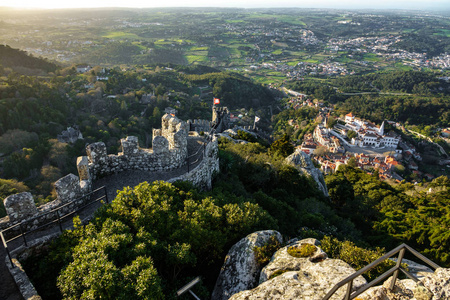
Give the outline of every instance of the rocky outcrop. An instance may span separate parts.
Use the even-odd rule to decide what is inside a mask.
[[[408,269],[408,272],[415,276],[419,279],[423,278],[426,273],[433,273],[432,269],[426,266],[407,259],[402,259],[402,264],[406,265]],[[390,258],[391,261],[397,262],[397,258]]]
[[[270,262],[261,272],[260,281],[260,285],[253,289],[240,292],[232,296],[229,300],[260,299],[290,299],[294,300],[303,299],[322,299],[331,288],[337,283],[355,272],[348,264],[340,260],[326,258],[326,254],[318,247],[318,241],[314,239],[306,239],[294,243],[278,250],[273,256]],[[295,257],[288,253],[288,249],[294,247],[299,247],[305,244],[315,245],[316,251],[307,257]],[[366,283],[364,278],[358,277],[354,282],[355,289]],[[341,289],[332,299],[340,299],[344,296],[345,290]]]
[[[357,297],[358,299],[365,300],[427,300],[450,299],[450,269],[439,268],[434,272],[428,272],[428,270],[414,274],[420,279],[417,283],[410,279],[397,280],[393,290],[390,290],[390,285],[392,281],[392,276],[380,286],[376,286],[369,289]]]
[[[246,290],[254,288],[257,285],[261,267],[257,264],[253,250],[255,246],[261,247],[268,242],[271,236],[275,236],[282,243],[282,237],[279,232],[271,230],[266,230],[253,233],[242,239],[232,247],[225,258],[225,262],[218,277],[211,299],[218,300],[225,300],[230,298],[234,294]]]
[[[397,280],[393,290],[389,289],[391,283],[392,277],[385,281],[383,285],[374,287],[369,289],[358,297],[359,299],[366,300],[406,300],[410,299],[421,300],[427,300],[450,299],[450,269],[439,268],[434,273],[424,272],[419,274],[422,278],[417,283],[410,279],[402,280]]]
[[[261,272],[258,286],[244,290],[245,284],[241,284],[243,278],[253,278],[246,281],[249,282],[255,278],[253,262],[246,257],[246,252],[249,256],[251,252],[244,250],[251,240],[257,238],[256,234],[251,234],[234,246],[234,252],[240,255],[233,254],[233,259],[227,258],[221,274],[227,270],[233,270],[227,273],[227,290],[233,292],[218,294],[213,294],[212,299],[249,300],[268,300],[273,299],[294,300],[320,300],[340,281],[355,273],[355,270],[346,263],[337,259],[328,259],[325,253],[320,248],[320,242],[311,238],[293,242],[275,252],[269,263]],[[420,280],[416,282],[410,279],[402,280],[397,280],[394,289],[390,290],[392,277],[385,281],[382,285],[370,288],[356,298],[362,300],[427,300],[450,299],[450,269],[439,268],[433,273],[429,268],[408,260],[403,261],[412,267],[410,271]],[[360,275],[353,282],[353,291],[358,289],[368,282]],[[343,299],[346,292],[346,285],[337,291],[330,299]],[[241,279],[233,282],[233,275]],[[300,246],[308,244],[307,251]],[[234,285],[240,288],[233,289]],[[260,232],[265,233],[270,231]]]
[[[319,247],[320,243],[318,240],[311,238],[298,241],[280,249],[273,254],[272,258],[268,264],[262,269],[259,282],[260,284],[268,280],[276,274],[281,272],[288,271],[297,271],[316,267],[316,262],[326,259],[327,257],[326,253]],[[288,251],[289,248],[296,248],[300,247],[306,244],[314,245],[316,247],[316,251],[311,255],[307,257],[303,258],[294,257],[289,254]]]
[[[305,153],[297,149],[296,151],[285,159],[286,163],[296,168],[300,172],[305,175],[310,176],[314,179],[317,184],[318,188],[322,191],[325,196],[329,196],[326,184],[324,180],[324,177],[321,171],[315,167],[309,156]]]
[[[314,299],[321,300],[334,285],[356,271],[347,264],[341,260],[327,259],[314,265],[307,265],[299,271],[288,271],[261,284],[254,289],[241,292],[232,296],[229,300],[268,299],[299,300],[305,299],[312,300]],[[341,289],[330,299],[342,299],[345,293],[345,289]],[[365,279],[357,279],[354,284],[358,287],[365,283]]]
[[[443,299],[450,299],[450,269],[440,268],[433,273],[428,273],[424,274],[424,278],[420,280],[424,285],[426,287],[432,292],[433,296],[432,300]]]

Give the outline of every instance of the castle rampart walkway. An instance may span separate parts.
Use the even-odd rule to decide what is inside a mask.
[[[104,185],[106,188],[109,201],[114,199],[119,191],[128,186],[133,187],[144,181],[151,182],[158,180],[167,180],[178,177],[188,172],[188,167],[185,163],[183,167],[169,171],[149,172],[138,170],[129,170],[101,178],[94,181],[94,190]],[[5,263],[6,251],[0,242],[0,299],[11,300],[18,300],[23,299],[12,277],[11,276]],[[203,137],[195,136],[190,136],[187,140],[188,154],[190,163],[189,170],[192,170],[201,163],[203,156],[203,151],[200,151],[206,141]],[[26,237],[28,242],[32,242],[33,240],[59,232],[58,223],[53,226],[49,227],[45,230],[34,232]],[[101,205],[97,204],[86,208],[79,212],[82,220],[90,217]],[[18,239],[10,246],[8,243],[9,250],[13,250],[22,244],[22,239]],[[68,220],[63,223],[64,230],[72,227],[72,222]]]
[[[130,170],[108,176],[95,180],[93,189],[96,189],[103,186],[106,186],[109,199],[113,199],[117,196],[117,191],[123,190],[123,188],[128,186],[133,187],[142,182],[146,181],[150,183],[157,180],[162,180],[166,181],[172,178],[175,178],[188,172],[188,167],[186,164],[183,167],[169,171],[148,172],[139,170]],[[206,141],[201,137],[188,137],[188,156],[192,156],[196,153],[198,154],[190,159],[191,164],[189,168],[192,171],[202,160],[203,151],[197,151],[201,149]],[[195,164],[191,163],[198,160]]]

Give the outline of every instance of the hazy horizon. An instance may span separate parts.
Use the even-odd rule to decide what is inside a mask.
[[[220,0],[213,2],[205,0],[197,0],[188,2],[176,0],[166,0],[162,6],[161,2],[149,3],[148,1],[136,0],[123,1],[115,0],[106,1],[102,0],[81,0],[74,2],[66,2],[50,0],[41,0],[37,4],[35,0],[17,0],[13,3],[3,3],[5,0],[0,0],[0,7],[19,8],[57,9],[66,8],[152,8],[175,7],[206,7],[229,8],[283,8],[289,7],[298,8],[319,8],[342,9],[392,9],[415,10],[450,10],[450,1],[446,0],[430,0],[426,1],[412,0],[399,0],[395,1],[383,0],[368,3],[355,0],[344,0],[340,1],[328,0],[311,0],[301,1],[283,0],[279,1],[267,0],[250,0],[242,1],[232,0],[228,1]]]

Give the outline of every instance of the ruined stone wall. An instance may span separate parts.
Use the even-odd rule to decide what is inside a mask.
[[[212,127],[215,129],[216,133],[220,133],[230,128],[230,112],[227,107],[220,107],[214,106],[213,108],[212,123]]]
[[[190,131],[202,132],[209,132],[211,129],[211,121],[205,120],[195,119],[193,120],[188,120],[187,123]]]
[[[153,149],[143,149],[139,148],[137,137],[130,136],[121,140],[122,150],[117,155],[113,154],[107,155],[106,150],[106,145],[102,142],[91,144],[87,146],[87,157],[82,159],[78,168],[80,174],[80,168],[88,170],[83,172],[83,179],[90,180],[94,180],[100,176],[105,176],[127,170],[134,169],[148,171],[160,171],[176,169],[182,166],[185,162],[187,155],[187,141],[188,131],[187,124],[175,117],[166,114],[162,118],[162,128],[153,130]]]
[[[30,193],[19,193],[5,198],[4,203],[8,216],[0,219],[0,231],[17,223],[37,217],[33,222],[23,222],[23,230],[31,229],[55,219],[55,214],[44,215],[55,208],[68,204],[59,212],[63,214],[73,211],[82,206],[87,199],[81,199],[92,190],[93,183],[97,178],[132,169],[148,171],[150,172],[171,170],[181,167],[185,164],[188,153],[187,146],[188,130],[187,123],[182,121],[175,117],[166,114],[162,118],[162,128],[153,130],[153,149],[139,149],[137,137],[130,136],[121,140],[122,153],[107,155],[105,144],[101,142],[91,144],[86,147],[87,156],[77,157],[77,167],[79,175],[69,174],[55,182],[55,188],[57,195],[57,199],[51,202],[36,208],[33,197]],[[204,160],[192,171],[170,181],[186,180],[203,189],[211,189],[211,177],[214,171],[218,171],[219,166],[217,153],[218,149],[217,140],[213,140],[206,147]]]
[[[167,114],[162,117],[162,129],[153,130],[153,149],[143,149],[139,148],[137,137],[130,136],[121,140],[122,153],[107,155],[106,146],[103,142],[90,144],[86,148],[87,156],[77,157],[77,167],[79,175],[69,174],[55,182],[55,187],[57,199],[36,209],[31,193],[21,193],[9,196],[3,200],[8,217],[0,219],[0,230],[26,219],[42,215],[29,226],[34,227],[55,217],[51,215],[41,216],[48,211],[82,197],[92,190],[93,182],[96,178],[133,169],[148,171],[160,171],[176,169],[186,163],[188,128],[186,123],[173,116]],[[61,213],[75,209],[83,204],[82,201],[77,201],[64,209]]]
[[[198,166],[189,172],[182,175],[178,177],[170,179],[168,182],[183,181],[188,181],[200,189],[209,190],[212,188],[212,178],[214,173],[219,172],[218,144],[218,141],[216,137],[214,137],[212,142],[208,143],[205,150],[205,154],[202,161]]]

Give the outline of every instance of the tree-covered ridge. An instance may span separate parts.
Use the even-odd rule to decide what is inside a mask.
[[[438,55],[441,53],[450,51],[450,39],[448,36],[444,35],[433,34],[432,28],[427,28],[413,33],[405,34],[400,42],[396,43],[396,46],[407,51],[421,53],[425,52],[432,56]]]
[[[344,114],[351,112],[360,117],[380,124],[384,120],[388,120],[395,121],[412,125],[419,125],[423,126],[430,125],[436,125],[444,128],[450,126],[450,96],[443,96],[439,97],[427,96],[423,97],[419,96],[394,96],[384,95],[380,96],[363,95],[359,96],[353,96],[339,103],[335,106],[337,114]]]
[[[267,88],[255,83],[250,79],[236,73],[228,72],[218,72],[214,73],[208,73],[200,75],[186,75],[186,78],[190,81],[197,84],[207,84],[213,88],[212,94],[222,100],[222,103],[233,109],[242,107],[251,108],[249,107],[256,108],[267,105],[274,104],[274,94]]]
[[[54,72],[58,67],[57,65],[46,60],[41,58],[36,58],[30,55],[25,52],[18,49],[14,49],[9,46],[5,45],[0,45],[0,66],[7,67],[11,68],[18,71],[18,72],[23,71],[23,68],[32,69],[38,69],[42,70],[46,72]],[[0,76],[2,71],[0,67]]]
[[[450,251],[449,218],[450,190],[449,179],[445,176],[438,177],[426,186],[416,187],[409,183],[403,183],[393,187],[372,175],[367,174],[350,166],[340,167],[336,173],[325,177],[331,200],[339,216],[350,219],[354,224],[358,224],[357,228],[363,232],[365,239],[369,244],[392,248],[402,241],[425,254],[432,260],[445,266],[450,265],[450,258],[448,254]]]
[[[317,99],[322,99],[334,104],[338,115],[345,114],[351,112],[360,117],[378,123],[388,120],[420,126],[433,125],[440,127],[450,127],[450,83],[443,80],[438,79],[438,74],[427,72],[403,71],[372,73],[371,74],[350,76],[323,81],[311,80],[290,82],[287,86],[297,91],[308,94]]]
[[[347,93],[369,92],[378,93],[387,93],[391,92],[396,93],[408,93],[420,95],[445,94],[450,94],[450,83],[446,81],[439,79],[440,74],[431,72],[417,71],[387,71],[385,72],[379,72],[362,75],[355,75],[342,77],[321,81],[309,80],[288,82],[287,86],[297,91],[312,95],[319,99],[334,100],[334,98],[341,99]]]
[[[221,72],[209,67],[199,66],[180,66],[166,64],[161,66],[147,65],[125,70],[117,68],[105,70],[97,66],[84,74],[77,73],[75,66],[65,67],[46,77],[20,75],[10,70],[8,75],[0,78],[0,152],[3,158],[1,177],[25,182],[39,203],[49,200],[52,195],[52,182],[69,173],[76,173],[75,163],[76,157],[82,155],[86,144],[101,141],[105,143],[109,153],[117,153],[120,139],[130,135],[137,136],[142,146],[151,148],[151,129],[160,127],[161,117],[167,107],[176,108],[179,119],[211,119],[212,94],[203,95],[199,87],[216,92],[223,105],[233,108],[252,107],[256,108],[274,102],[273,95],[265,88],[249,79],[230,72]],[[56,140],[57,135],[68,127],[77,125],[84,138],[73,144],[65,144]],[[49,166],[43,166],[43,162],[50,162]],[[97,81],[97,76],[105,79]]]
[[[207,299],[213,287],[224,256],[231,245],[250,232],[260,229],[277,229],[288,237],[313,237],[333,236],[344,242],[342,250],[336,249],[342,243],[328,239],[331,254],[347,261],[358,268],[379,256],[382,251],[378,247],[393,248],[401,242],[409,243],[443,266],[448,266],[448,236],[445,232],[448,216],[448,178],[439,178],[420,190],[409,184],[393,186],[357,169],[346,167],[326,177],[331,199],[325,198],[317,189],[312,179],[301,176],[296,169],[285,165],[283,153],[276,150],[282,140],[267,147],[257,143],[237,144],[220,139],[220,172],[215,179],[212,191],[199,193],[189,185],[178,183],[174,185],[161,182],[151,184],[143,183],[133,189],[125,188],[111,204],[100,209],[92,223],[67,232],[50,246],[49,255],[24,263],[40,293],[51,299],[60,299],[61,295],[75,299],[88,295],[95,299],[116,293],[117,297],[132,295],[137,299],[148,297],[172,299],[176,290],[195,276],[200,275],[204,280],[203,286],[197,286],[196,293]],[[51,282],[42,274],[55,274]],[[430,187],[434,193],[425,194]],[[364,248],[376,249],[367,252]],[[59,290],[54,289],[58,281]]]

